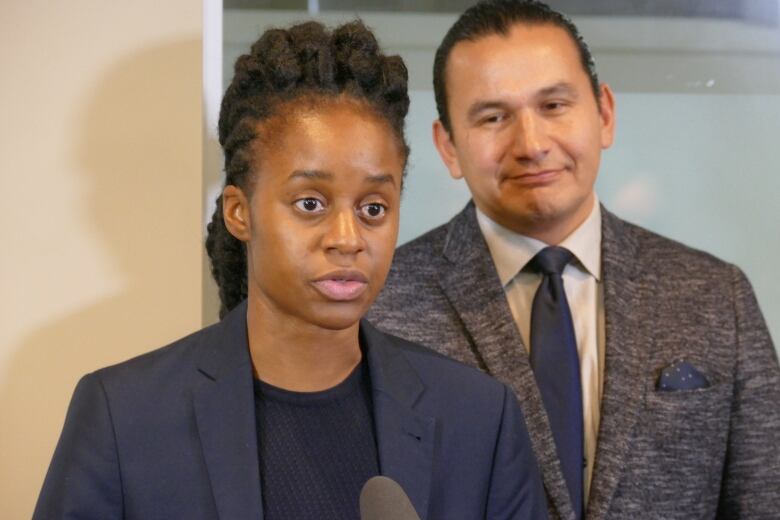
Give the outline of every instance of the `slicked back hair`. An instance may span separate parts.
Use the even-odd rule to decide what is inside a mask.
[[[464,12],[449,30],[436,51],[433,70],[433,85],[437,109],[440,121],[448,133],[452,133],[451,122],[448,111],[446,83],[445,79],[447,62],[452,51],[456,44],[463,41],[475,41],[483,37],[496,34],[506,36],[514,25],[550,25],[561,28],[567,32],[577,47],[582,66],[589,78],[592,90],[598,104],[600,107],[600,89],[594,61],[588,47],[573,22],[566,16],[541,2],[533,0],[482,0]]]
[[[250,199],[253,186],[252,178],[257,167],[259,144],[273,137],[260,130],[263,123],[281,111],[288,111],[299,102],[310,106],[342,96],[363,105],[389,124],[396,137],[405,161],[409,154],[404,133],[404,119],[408,111],[407,70],[400,57],[383,55],[371,31],[359,20],[329,30],[319,22],[306,22],[283,29],[269,29],[252,45],[250,53],[240,56],[235,63],[235,75],[222,100],[219,119],[219,140],[224,152],[225,185],[233,185],[241,189]],[[206,248],[210,261],[212,274],[219,288],[221,318],[247,297],[247,253],[244,244],[229,233],[223,220],[222,195],[217,200],[217,207],[207,228]]]

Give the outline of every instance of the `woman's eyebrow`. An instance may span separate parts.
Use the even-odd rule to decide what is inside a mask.
[[[312,179],[327,180],[331,180],[335,177],[333,173],[321,170],[294,170],[290,175],[287,180],[292,180],[297,178]]]
[[[330,181],[334,179],[335,175],[330,172],[322,170],[294,170],[288,177],[288,181],[301,178],[302,179],[312,179]],[[385,173],[366,176],[363,182],[378,185],[389,183],[395,186],[395,178],[392,174]]]
[[[395,186],[395,177],[390,174],[378,174],[376,175],[370,175],[365,178],[364,182],[372,184],[376,184],[379,185],[389,183]]]

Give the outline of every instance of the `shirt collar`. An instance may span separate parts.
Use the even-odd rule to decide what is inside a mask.
[[[491,219],[477,208],[476,213],[478,224],[487,243],[501,282],[504,287],[514,278],[539,251],[548,245],[542,241],[517,233],[502,226]],[[594,196],[594,207],[585,221],[558,245],[571,251],[577,260],[576,264],[599,280],[601,275],[601,213],[598,198]]]

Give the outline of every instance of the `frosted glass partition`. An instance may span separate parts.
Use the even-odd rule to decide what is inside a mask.
[[[597,190],[603,203],[620,216],[685,243],[710,252],[745,269],[753,284],[776,344],[780,338],[780,283],[773,267],[780,257],[780,32],[778,28],[725,20],[598,18],[576,19],[595,55],[601,79],[613,85],[617,96],[617,137],[615,145],[604,154]],[[400,243],[406,241],[454,216],[469,198],[465,183],[452,181],[431,144],[430,125],[436,116],[431,83],[432,56],[443,34],[455,19],[453,15],[371,13],[360,13],[365,22],[374,28],[385,48],[402,55],[410,68],[411,106],[407,129],[412,152],[403,203]],[[229,79],[233,61],[265,27],[306,19],[306,12],[226,10],[224,30],[225,78]],[[354,17],[352,13],[328,13],[318,16],[326,23],[337,23]]]

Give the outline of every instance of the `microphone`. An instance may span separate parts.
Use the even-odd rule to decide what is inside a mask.
[[[360,496],[360,520],[421,520],[406,494],[398,483],[386,476],[376,476],[369,479],[363,487]]]

